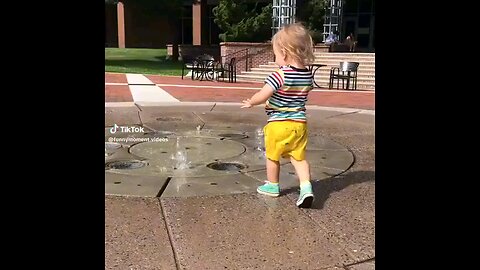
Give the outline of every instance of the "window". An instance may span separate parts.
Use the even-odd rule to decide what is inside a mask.
[[[363,12],[368,13],[372,12],[372,1],[374,0],[359,0],[359,12]]]
[[[348,0],[350,1],[345,1],[344,6],[344,13],[357,13],[358,11],[358,0]]]
[[[370,26],[370,21],[371,17],[370,14],[362,14],[360,15],[359,16],[358,27],[361,28],[369,28]]]

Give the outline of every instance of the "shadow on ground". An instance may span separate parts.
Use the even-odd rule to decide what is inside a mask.
[[[315,198],[314,202],[312,206],[313,209],[322,209],[325,203],[328,199],[332,193],[340,191],[346,188],[351,185],[358,184],[371,181],[375,181],[375,171],[354,171],[352,172],[347,172],[343,174],[321,180],[312,182]],[[298,187],[282,190],[282,195],[293,193],[298,193]]]

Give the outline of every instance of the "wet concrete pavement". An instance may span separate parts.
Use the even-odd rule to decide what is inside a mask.
[[[359,110],[339,111],[309,108],[308,112],[310,133],[307,157],[311,164],[316,198],[312,209],[299,209],[294,205],[298,195],[298,181],[288,161],[282,161],[280,182],[283,194],[275,199],[256,194],[255,189],[265,178],[265,161],[259,146],[259,131],[265,123],[266,116],[260,107],[249,110],[241,109],[237,106],[203,103],[197,106],[141,106],[117,108],[105,107],[105,131],[106,143],[110,137],[164,140],[155,142],[121,141],[121,148],[113,142],[106,153],[105,210],[105,269],[375,269],[375,171],[374,114]],[[145,133],[110,133],[110,129],[114,125],[144,127]],[[212,170],[207,165],[216,162],[240,164],[245,167],[228,170]],[[133,160],[143,163],[141,168],[126,168],[136,164],[113,163]]]

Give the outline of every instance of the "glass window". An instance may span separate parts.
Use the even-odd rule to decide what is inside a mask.
[[[182,13],[182,17],[190,17],[191,19],[192,15],[192,7],[191,5],[189,6],[183,6]]]
[[[359,0],[359,12],[366,12],[368,13],[372,11],[372,0]]]
[[[193,28],[192,23],[193,23],[191,18],[187,19],[183,19],[183,29],[182,44],[192,44],[193,42]]]
[[[358,26],[361,28],[369,28],[370,26],[370,21],[371,17],[370,14],[363,14],[359,16]]]
[[[356,13],[359,11],[357,10],[358,4],[358,0],[347,0],[349,1],[345,1],[344,10],[345,13]]]
[[[369,41],[369,34],[358,34],[357,37],[357,42],[358,40],[357,46],[360,47],[368,47]]]

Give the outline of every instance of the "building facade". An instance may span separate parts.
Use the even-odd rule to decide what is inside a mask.
[[[215,23],[212,9],[218,5],[219,0],[185,0],[182,8],[180,17],[172,20],[166,17],[150,16],[136,4],[135,0],[120,0],[116,5],[105,4],[105,47],[132,48],[165,48],[169,43],[200,45],[212,45],[220,43],[219,35],[222,31]],[[375,0],[345,0],[343,4],[340,31],[342,40],[352,32],[357,42],[357,50],[362,51],[374,51],[375,45]],[[255,1],[261,6],[268,5],[272,0]],[[307,0],[296,0],[297,7],[304,4]]]

